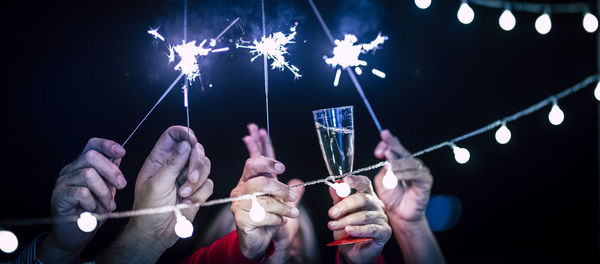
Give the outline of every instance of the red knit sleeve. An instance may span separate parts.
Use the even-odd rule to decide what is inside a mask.
[[[231,233],[217,240],[207,247],[201,248],[195,252],[185,260],[184,259],[183,264],[189,264],[204,263],[208,264],[213,263],[229,263],[252,264],[258,264],[263,263],[275,252],[275,246],[272,240],[267,248],[265,257],[262,262],[248,259],[241,253],[237,231],[232,231]]]
[[[345,263],[342,259],[341,254],[339,249],[337,249],[336,256],[336,264],[341,264]],[[376,262],[376,264],[386,264],[386,263],[382,255],[381,254],[377,257]]]

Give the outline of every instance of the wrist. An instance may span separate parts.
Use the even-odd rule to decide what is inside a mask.
[[[167,248],[162,245],[162,243],[150,235],[145,233],[142,229],[136,226],[132,219],[120,235],[104,254],[98,259],[97,263],[111,263],[118,260],[124,263],[155,263]]]
[[[390,224],[395,232],[404,237],[412,237],[422,235],[424,231],[429,230],[429,225],[427,219],[424,217],[417,219],[411,220],[407,220],[399,218],[394,218],[390,217],[389,220]]]
[[[37,248],[38,248],[37,257],[40,260],[45,263],[75,263],[84,247],[83,245],[80,249],[74,250],[67,250],[63,249],[57,241],[55,235],[53,231],[40,238],[37,242],[38,243]]]

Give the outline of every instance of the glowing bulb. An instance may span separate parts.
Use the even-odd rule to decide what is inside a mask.
[[[511,138],[511,133],[509,129],[507,128],[506,124],[504,124],[496,131],[495,136],[495,137],[498,143],[503,144],[505,144],[509,142]]]
[[[592,14],[588,12],[584,15],[583,22],[583,26],[586,31],[590,33],[592,33],[596,31],[598,27],[598,19]]]
[[[264,208],[259,204],[257,199],[256,196],[253,196],[252,201],[252,206],[249,212],[250,218],[255,222],[260,222],[264,220],[266,216],[266,212]]]
[[[88,233],[89,232],[93,231],[97,226],[97,218],[89,212],[82,212],[77,220],[77,224],[81,231]]]
[[[351,194],[351,189],[349,185],[347,183],[343,182],[339,183],[335,183],[334,182],[333,187],[335,190],[337,195],[342,198],[346,197]]]
[[[194,229],[192,223],[187,219],[184,216],[180,215],[181,216],[177,216],[175,227],[174,227],[176,235],[181,238],[188,238],[192,236]]]
[[[502,29],[506,31],[510,31],[511,30],[515,27],[516,23],[516,20],[514,16],[510,10],[506,9],[505,9],[499,18],[499,24]]]
[[[398,179],[394,174],[392,168],[391,163],[388,162],[386,168],[386,173],[383,178],[382,181],[383,187],[389,190],[394,189],[398,184]]]
[[[594,90],[594,95],[597,100],[600,101],[600,83],[599,81],[595,89]]]
[[[458,147],[454,145],[452,146],[455,158],[456,161],[460,164],[464,164],[469,161],[470,157],[470,153],[467,149]]]
[[[554,125],[559,125],[563,122],[564,118],[564,114],[562,110],[560,109],[556,103],[554,103],[548,116],[550,123]]]
[[[544,35],[550,32],[552,25],[550,17],[547,13],[544,13],[537,18],[535,22],[535,27],[538,33]]]
[[[474,17],[474,12],[472,8],[465,2],[463,2],[460,6],[460,7],[457,13],[457,17],[460,22],[464,24],[469,24],[473,21]]]
[[[431,4],[431,0],[415,0],[415,4],[418,8],[423,9],[424,9],[428,8]]]
[[[12,232],[5,230],[0,230],[0,250],[5,253],[9,254],[15,251],[18,247],[18,240],[16,236]]]

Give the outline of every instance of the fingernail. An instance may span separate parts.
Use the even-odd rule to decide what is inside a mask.
[[[337,221],[333,221],[329,222],[329,227],[333,229],[335,229],[339,227],[340,223]]]
[[[279,163],[275,163],[274,168],[275,170],[279,172],[283,172],[285,170],[285,166],[283,164]]]
[[[196,170],[194,170],[190,176],[189,180],[193,183],[196,183],[198,180],[199,174],[198,176],[198,171]]]
[[[191,187],[187,186],[186,186],[182,188],[181,191],[181,195],[187,196],[188,195],[191,193]]]
[[[331,214],[333,217],[337,217],[339,215],[340,211],[340,209],[336,207],[335,207],[331,210]]]
[[[376,151],[376,155],[382,155],[382,151],[383,152],[381,149],[377,149]]]
[[[123,188],[125,187],[127,183],[123,175],[117,177],[117,183],[119,188]]]
[[[177,150],[179,154],[184,154],[188,152],[189,152],[190,148],[191,148],[190,144],[186,141],[182,141],[184,142],[179,143],[178,148]]]
[[[124,148],[118,145],[114,145],[112,148],[113,153],[120,155],[124,154],[125,151]]]
[[[345,229],[345,231],[349,233],[349,232],[353,232],[354,230],[355,229],[351,226],[346,226]]]
[[[296,208],[292,208],[291,211],[291,215],[292,217],[296,217],[299,216],[299,210]]]

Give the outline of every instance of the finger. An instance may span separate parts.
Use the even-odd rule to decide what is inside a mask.
[[[375,211],[366,211],[366,210],[350,214],[344,217],[334,221],[330,221],[328,224],[328,228],[333,231],[342,230],[347,226],[355,226],[360,225],[375,224],[387,222],[387,217],[383,212]]]
[[[114,201],[112,192],[109,188],[105,182],[98,173],[94,169],[90,168],[86,168],[77,171],[73,174],[65,178],[66,179],[62,182],[68,186],[87,187],[91,191],[94,196],[98,198],[103,206],[107,209],[111,211],[116,209],[116,205]]]
[[[266,213],[265,217],[262,221],[258,222],[256,222],[250,218],[249,213],[249,211],[241,211],[236,214],[235,219],[236,217],[236,222],[244,223],[248,225],[256,227],[275,226],[281,226],[287,223],[287,218],[271,213]]]
[[[146,180],[158,171],[166,164],[173,154],[177,152],[177,148],[180,142],[187,141],[189,146],[193,146],[198,142],[192,130],[182,126],[172,126],[165,131],[157,141],[142,167],[142,171],[140,171],[140,175],[144,175],[145,179],[141,180]]]
[[[65,204],[62,206],[59,205],[59,208],[73,208],[80,207],[86,211],[93,212],[97,210],[98,204],[91,193],[89,189],[85,187],[67,187],[59,199],[60,203],[64,202]]]
[[[404,159],[392,163],[392,169],[395,175],[400,179],[411,181],[417,184],[421,184],[432,183],[433,179],[427,167],[422,165],[420,161],[416,159]]]
[[[181,141],[177,146],[176,150],[163,165],[161,169],[156,174],[152,180],[156,181],[157,186],[171,186],[175,184],[178,176],[182,171],[186,165],[191,152],[191,148],[190,144],[186,141]]]
[[[272,197],[280,201],[285,202],[293,202],[297,200],[296,195],[294,191],[288,188],[288,186],[280,182],[273,178],[262,176],[264,177],[259,177],[253,178],[246,182],[244,194],[255,193],[261,193],[259,192],[268,193]]]
[[[368,224],[369,225],[355,226],[346,226],[344,230],[349,235],[355,237],[366,237],[373,238],[374,241],[386,241],[390,238],[391,234],[391,230],[388,225]]]
[[[208,177],[211,167],[211,163],[209,159],[201,154],[201,146],[198,142],[191,153],[188,165],[190,169],[186,170],[184,175],[187,175],[186,180],[179,190],[179,195],[184,198],[190,195],[200,188]]]
[[[211,179],[207,179],[201,187],[195,192],[187,198],[183,200],[183,203],[190,204],[190,205],[198,203],[203,203],[211,196],[213,192],[214,184]],[[183,210],[182,213],[186,218],[190,219],[194,218],[199,208],[194,206],[195,207],[188,208],[187,210]]]
[[[364,176],[356,175],[350,175],[343,178],[344,182],[346,182],[351,188],[363,193],[374,194],[371,182],[368,177]]]
[[[249,153],[250,157],[254,157],[262,155],[261,150],[260,150],[258,145],[257,145],[256,141],[253,140],[251,136],[248,135],[243,138],[243,142],[244,142],[247,149]]]
[[[124,176],[118,167],[105,156],[99,152],[95,150],[91,149],[83,153],[73,164],[71,168],[73,170],[77,170],[87,168],[93,168],[108,182],[119,189],[123,189],[126,186],[127,182]]]
[[[290,190],[292,190],[293,191],[297,198],[295,202],[289,203],[293,206],[297,208],[303,196],[305,189],[304,187],[297,187]],[[290,186],[295,186],[303,184],[304,182],[298,179],[291,179],[288,183],[287,185]]]
[[[353,213],[360,210],[369,209],[373,208],[374,206],[373,202],[374,198],[372,195],[358,192],[351,195],[340,201],[330,208],[328,212],[329,216],[333,219],[339,219],[345,216]]]
[[[111,140],[98,138],[91,138],[87,143],[81,153],[85,153],[91,150],[94,150],[110,158],[115,159],[119,159],[124,156],[126,152],[124,148],[119,144]]]
[[[404,157],[410,155],[409,151],[405,149],[397,138],[391,134],[389,130],[386,129],[381,132],[381,137],[384,142],[395,152],[401,156]]]
[[[273,159],[267,158],[263,156],[256,157],[252,157],[247,160],[245,165],[243,174],[240,182],[244,182],[254,177],[263,176],[267,176],[271,174],[280,174],[285,171],[285,167],[282,163],[277,161]]]
[[[285,203],[283,203],[271,197],[267,196],[258,196],[257,200],[261,206],[265,209],[265,211],[276,215],[294,218],[298,217],[299,213],[298,209]],[[252,200],[244,200],[239,202],[238,206],[243,210],[250,211],[252,207]]]
[[[338,203],[341,199],[337,194],[337,192],[332,187],[328,187],[329,191],[331,197],[333,201],[333,203],[334,205]]]
[[[374,151],[374,153],[375,157],[379,159],[383,159],[385,157],[384,154],[385,150],[387,150],[388,146],[384,141],[380,141],[376,147]]]
[[[374,178],[374,183],[377,193],[380,197],[385,193],[389,192],[392,193],[398,193],[399,197],[402,197],[404,193],[404,190],[400,184],[396,185],[392,190],[388,189],[383,186],[383,178],[385,175],[387,171],[385,166],[381,168],[381,169]]]
[[[265,147],[263,143],[260,139],[259,130],[257,125],[253,123],[251,123],[246,127],[248,127],[248,131],[250,136],[257,146],[262,156],[266,155]]]
[[[275,158],[275,154],[272,142],[266,130],[264,129],[260,129],[259,132],[260,139],[262,143],[265,147],[265,151],[269,150],[268,151],[266,154],[266,156],[267,156],[274,159]]]

